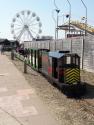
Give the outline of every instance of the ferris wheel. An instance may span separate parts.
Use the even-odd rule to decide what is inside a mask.
[[[42,33],[41,26],[42,28],[42,24],[39,17],[35,14],[37,13],[32,12],[29,10],[24,10],[26,11],[22,11],[16,14],[12,21],[11,26],[11,32],[13,35],[13,37],[14,39],[20,41],[18,42],[28,41],[32,41],[32,39],[36,38],[34,39],[38,38],[40,33]]]

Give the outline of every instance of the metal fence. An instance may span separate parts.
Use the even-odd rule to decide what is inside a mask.
[[[67,38],[69,39],[57,40],[56,41],[54,40],[38,41],[29,42],[25,42],[24,45],[25,48],[32,48],[30,47],[43,49],[45,48],[48,49],[52,51],[57,50],[68,50],[73,53],[77,53],[81,58],[81,63],[80,67],[88,71],[93,72],[94,72],[94,37],[88,37],[82,38],[84,37],[80,37],[76,38],[70,38],[72,39]]]

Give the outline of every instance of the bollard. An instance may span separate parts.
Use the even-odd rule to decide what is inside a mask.
[[[25,56],[24,65],[24,73],[27,73],[27,67],[26,58]]]
[[[11,59],[14,60],[14,50],[12,50],[11,53]]]

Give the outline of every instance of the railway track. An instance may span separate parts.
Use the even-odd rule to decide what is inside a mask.
[[[89,100],[81,99],[82,100],[78,100],[77,102],[79,106],[80,110],[92,115],[94,118],[94,103],[93,105],[90,101],[89,103]]]

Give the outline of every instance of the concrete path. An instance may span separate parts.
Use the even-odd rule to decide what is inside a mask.
[[[29,85],[22,74],[18,70],[10,60],[4,55],[0,55],[0,125],[58,125],[57,121],[55,120],[46,107],[41,101],[36,94],[35,90]]]

